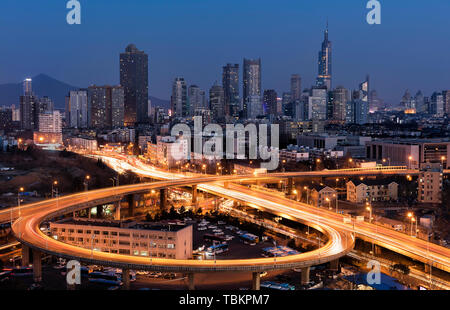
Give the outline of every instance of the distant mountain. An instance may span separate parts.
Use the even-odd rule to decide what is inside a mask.
[[[39,97],[47,96],[53,100],[56,108],[63,109],[65,108],[65,96],[72,90],[78,89],[80,87],[73,86],[57,80],[45,74],[40,74],[32,78],[32,88],[34,93]],[[0,85],[0,105],[8,105],[15,104],[17,107],[19,104],[19,98],[23,93],[23,87],[22,82],[15,84],[6,84]]]
[[[161,107],[169,110],[171,105],[169,100],[166,100],[158,98],[151,96],[149,96],[149,98],[151,101],[152,108],[153,107],[157,107],[155,106]]]
[[[33,92],[39,97],[47,96],[55,102],[55,107],[59,109],[65,109],[65,98],[70,91],[79,89],[80,87],[70,85],[55,79],[45,74],[40,74],[32,78],[32,84]],[[0,85],[0,106],[3,105],[9,106],[15,104],[17,108],[19,105],[19,98],[23,93],[23,84],[21,82],[16,84],[10,83]],[[170,101],[150,96],[152,102],[152,106],[158,106],[166,108],[170,108]]]

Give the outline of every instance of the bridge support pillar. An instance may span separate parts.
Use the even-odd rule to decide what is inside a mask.
[[[293,178],[288,178],[287,191],[287,192],[289,196],[292,192],[294,184]]]
[[[102,218],[103,214],[103,207],[104,206],[100,205],[96,207],[97,218]]]
[[[123,289],[125,290],[129,290],[130,288],[130,270],[128,269],[122,269],[122,275]]]
[[[131,194],[127,196],[128,208],[128,214],[130,217],[134,216],[135,199],[134,195],[132,194]]]
[[[166,206],[167,193],[166,189],[160,189],[160,207],[161,211],[164,210],[165,210]]]
[[[30,263],[30,249],[27,245],[23,244],[22,245],[22,267],[28,267]]]
[[[88,218],[91,219],[91,207],[89,207],[88,209],[87,207]]]
[[[382,254],[382,250],[380,246],[376,245],[374,245],[374,255],[380,255]]]
[[[301,269],[301,284],[304,285],[308,284],[310,281],[310,267],[306,267]]]
[[[338,270],[339,264],[339,259],[335,259],[335,260],[330,261],[330,269],[333,270]]]
[[[122,202],[118,201],[114,203],[115,208],[114,219],[116,220],[120,220],[121,216],[121,203]]]
[[[432,267],[431,268],[430,264],[426,263],[424,265],[424,272],[428,274],[429,274]]]
[[[41,252],[37,250],[33,250],[33,277],[35,282],[41,282],[42,280],[42,254]]]
[[[195,290],[195,274],[193,273],[189,273],[188,276],[188,290]]]
[[[197,185],[193,185],[192,188],[192,204],[196,204],[197,203],[198,193]]]
[[[260,276],[260,272],[253,272],[252,277],[252,290],[260,291],[260,282],[261,278]]]

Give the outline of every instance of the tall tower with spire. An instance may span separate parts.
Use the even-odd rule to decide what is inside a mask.
[[[331,68],[332,58],[331,59],[332,53],[332,45],[328,38],[328,20],[327,25],[324,34],[324,40],[322,44],[322,47],[319,53],[318,66],[318,72],[317,83],[316,81],[317,86],[325,86],[330,92],[331,88],[332,82],[331,83],[332,77],[332,72]]]

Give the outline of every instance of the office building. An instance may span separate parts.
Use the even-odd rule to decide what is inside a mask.
[[[183,77],[176,77],[174,81],[172,86],[171,105],[171,111],[173,117],[188,117],[190,112],[190,108],[188,104],[187,95],[187,86],[185,81]]]
[[[120,54],[120,84],[124,89],[124,121],[127,126],[133,125],[137,122],[140,123],[146,121],[148,113],[148,100],[149,96],[148,75],[148,55],[143,51],[138,50],[135,45],[131,44],[126,47],[125,52]]]
[[[317,86],[321,86],[326,87],[327,90],[331,90],[332,84],[332,45],[328,38],[328,23],[326,29],[324,33],[324,40],[321,49],[319,53],[318,68]]]
[[[224,119],[225,113],[225,102],[224,91],[223,87],[217,84],[217,81],[210,89],[209,94],[211,115],[213,119],[217,121],[222,120]]]
[[[333,120],[340,122],[345,122],[346,120],[346,110],[347,104],[349,100],[349,93],[347,89],[342,86],[338,86],[333,92],[333,98],[332,102],[333,106]]]
[[[196,109],[207,108],[206,100],[205,96],[205,92],[202,90],[196,85],[190,85],[188,89],[188,106],[189,104],[190,111],[189,115],[194,115]]]
[[[227,116],[238,117],[239,113],[240,98],[239,93],[239,64],[228,64],[223,67],[222,81],[222,85],[224,90],[225,104],[225,112]]]
[[[263,99],[264,105],[263,105],[265,113],[266,114],[272,115],[274,116],[278,115],[277,108],[277,94],[275,90],[271,89],[269,90],[264,90],[264,94]]]
[[[246,118],[254,118],[262,113],[262,107],[258,106],[260,105],[262,106],[261,89],[261,59],[244,59],[243,70],[243,116]]]
[[[406,166],[412,169],[418,169],[420,164],[428,162],[441,162],[446,169],[450,168],[448,159],[450,155],[450,141],[443,139],[381,139],[372,141],[366,143],[366,159],[373,161],[378,161],[379,163],[386,162],[390,163],[392,165]]]

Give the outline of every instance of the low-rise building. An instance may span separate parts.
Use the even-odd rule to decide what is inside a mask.
[[[321,185],[319,186],[313,186],[311,189],[311,194],[310,192],[311,200],[311,204],[317,207],[334,207],[337,199],[338,199],[338,194],[336,190],[330,187]]]
[[[94,219],[69,218],[50,223],[50,229],[52,237],[62,242],[96,251],[118,254],[148,257],[176,259],[191,259],[193,246],[192,239],[193,230],[191,225],[187,226],[183,225],[171,225],[159,223],[137,222],[129,220],[125,221],[117,221]]]
[[[424,203],[441,203],[442,201],[443,170],[441,163],[426,163],[421,165],[419,177],[418,182],[418,201]]]
[[[362,203],[370,201],[372,202],[379,201],[389,201],[398,199],[398,183],[387,180],[371,180],[352,180],[346,183],[347,191],[347,200],[354,203]]]

